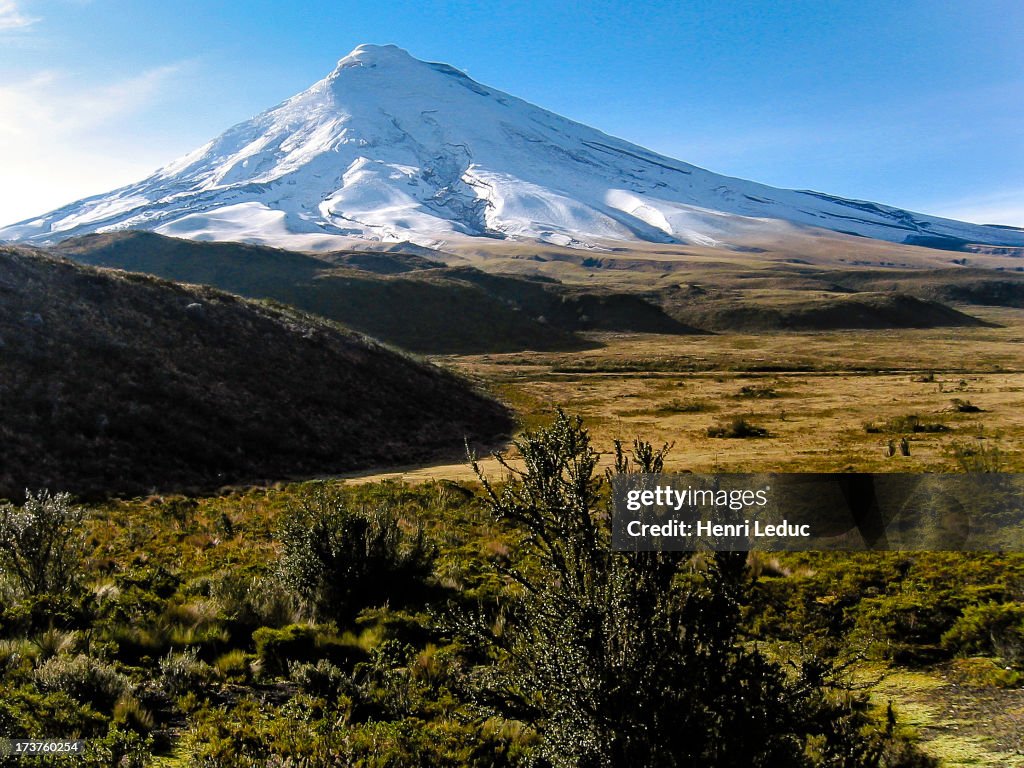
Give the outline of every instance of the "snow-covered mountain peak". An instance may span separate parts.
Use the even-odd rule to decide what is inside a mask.
[[[351,245],[351,240],[408,241],[435,246],[453,240],[476,237],[534,240],[583,248],[610,241],[676,242],[716,246],[794,226],[812,226],[897,242],[1024,245],[1024,231],[973,225],[916,214],[882,205],[772,187],[722,176],[628,143],[481,84],[450,65],[419,61],[395,45],[361,45],[343,58],[326,77],[286,101],[242,123],[136,184],[75,203],[43,216],[0,230],[0,239],[44,243],[91,232],[138,228],[198,239],[241,240],[302,249],[329,249]]]
[[[339,60],[332,76],[344,69],[362,66],[372,67],[384,64],[404,66],[420,66],[424,64],[413,57],[405,50],[394,44],[377,45],[373,44],[361,44]]]

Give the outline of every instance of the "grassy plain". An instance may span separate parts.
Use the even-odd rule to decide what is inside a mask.
[[[630,441],[637,436],[656,443],[675,443],[667,466],[673,470],[754,472],[763,471],[871,471],[886,472],[963,471],[954,454],[957,447],[999,449],[1004,472],[1024,470],[1024,309],[973,306],[970,313],[1000,327],[841,331],[679,336],[636,334],[590,334],[601,347],[572,353],[521,353],[439,357],[434,360],[477,381],[511,406],[526,427],[545,422],[556,406],[583,415],[598,447],[610,451],[614,439]],[[467,465],[458,463],[374,473],[368,477],[468,479],[473,475]],[[770,432],[766,438],[709,438],[707,429],[739,415]],[[907,437],[911,456],[887,456],[889,441]]]

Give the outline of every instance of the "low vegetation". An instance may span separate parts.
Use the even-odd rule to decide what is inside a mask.
[[[916,747],[899,711],[871,701],[841,673],[855,657],[877,664],[952,664],[977,685],[1014,686],[1024,670],[1024,618],[1019,611],[1024,562],[1019,556],[901,553],[759,555],[615,554],[608,549],[606,485],[587,431],[573,417],[561,417],[519,438],[507,480],[483,477],[483,485],[437,481],[420,485],[310,483],[203,498],[163,497],[92,505],[80,514],[64,495],[33,494],[26,503],[3,507],[3,519],[31,518],[74,544],[43,589],[20,579],[15,548],[0,549],[4,599],[0,613],[0,732],[15,736],[62,735],[88,738],[89,752],[76,766],[146,765],[154,754],[178,766],[358,765],[551,766],[642,765],[934,766]],[[638,441],[631,452],[619,450],[608,472],[660,471],[666,454]]]
[[[768,385],[743,385],[735,396],[739,398],[762,399],[774,399],[781,395],[774,386]]]
[[[770,436],[768,430],[752,423],[745,416],[736,416],[707,428],[707,436],[714,438],[761,438]]]
[[[478,461],[482,479],[463,463],[462,434],[484,441],[510,429],[510,414],[454,378],[297,311],[140,276],[94,271],[15,249],[0,250],[0,350],[0,494],[16,500],[0,507],[0,735],[82,736],[90,746],[69,765],[199,767],[733,765],[919,768],[936,764],[1022,766],[1024,560],[1020,555],[944,553],[617,556],[607,550],[606,474],[651,469],[711,471],[1002,471],[1020,468],[1018,276],[981,275],[967,293],[953,291],[962,275],[846,270],[828,274],[795,266],[787,276],[724,275],[721,288],[685,287],[667,265],[618,278],[581,263],[576,289],[545,278],[524,280],[453,268],[409,254],[330,254],[326,260],[247,246],[202,244],[202,257],[114,236],[97,236],[121,266],[204,282],[371,319],[365,328],[424,350],[484,353],[441,360],[502,396],[528,428],[510,453]],[[426,460],[454,447],[459,465],[421,470],[421,476],[463,478],[421,483],[324,481],[230,490],[224,483]],[[630,454],[612,448],[623,433],[678,446],[668,455],[638,441]],[[570,399],[588,421],[546,420],[551,405]],[[984,322],[934,303],[955,295]],[[691,320],[724,332],[685,336]],[[337,372],[370,361],[352,380]],[[927,327],[959,324],[956,336]],[[118,502],[109,493],[152,495]],[[414,322],[392,307],[414,308]]]

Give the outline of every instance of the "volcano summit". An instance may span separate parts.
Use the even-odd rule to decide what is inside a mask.
[[[200,240],[235,240],[306,250],[333,250],[366,241],[413,242],[434,247],[468,238],[500,238],[581,247],[640,242],[725,246],[766,234],[815,227],[892,242],[956,247],[965,243],[1024,247],[1024,229],[963,223],[808,191],[785,190],[717,174],[646,150],[478,83],[449,65],[419,61],[395,46],[362,45],[340,61],[327,77],[281,104],[245,122],[135,184],[72,204],[0,230],[0,240],[46,245],[74,235],[133,228]]]

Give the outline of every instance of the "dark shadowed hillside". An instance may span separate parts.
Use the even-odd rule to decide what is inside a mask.
[[[1017,307],[1024,307],[1024,273],[1019,272],[964,268],[955,269],[930,270],[923,273],[911,271],[889,272],[875,270],[823,273],[822,277],[851,290],[884,291],[896,290],[925,299],[960,304]]]
[[[691,287],[663,291],[661,297],[665,312],[682,322],[717,332],[822,331],[844,329],[884,329],[958,327],[981,327],[991,324],[938,302],[901,293],[813,293],[809,291],[778,296],[764,295],[747,297],[736,291],[707,290]]]
[[[693,331],[637,295],[570,288],[557,282],[491,275],[469,267],[449,268],[422,255],[385,252],[337,252],[312,256],[273,248],[235,243],[194,242],[138,230],[72,238],[54,247],[55,252],[83,263],[143,272],[174,280],[206,284],[253,298],[273,298],[338,321],[347,326],[405,348],[422,353],[463,353],[526,350],[571,350],[590,346],[575,333],[588,330],[687,333]]]
[[[85,267],[27,250],[1,247],[0,260],[0,497],[19,497],[26,488],[48,487],[83,494],[134,494],[156,489],[194,489],[234,482],[345,471],[460,454],[466,439],[489,442],[512,428],[508,412],[450,374],[412,360],[326,321],[286,308],[253,303],[210,288],[180,285],[145,276]]]

